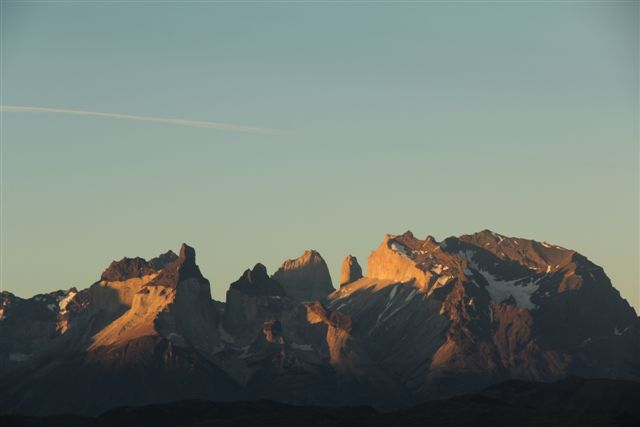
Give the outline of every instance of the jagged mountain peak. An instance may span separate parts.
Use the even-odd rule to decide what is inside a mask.
[[[457,252],[470,251],[475,252],[477,258],[487,260],[491,258],[488,254],[492,255],[498,259],[489,262],[511,262],[528,269],[548,273],[567,267],[577,260],[583,261],[587,259],[575,251],[559,246],[524,238],[510,237],[489,231],[485,231],[469,235],[463,235],[458,238],[450,238],[446,240],[447,252]]]
[[[424,252],[436,250],[438,246],[438,242],[433,236],[429,235],[424,239],[417,238],[410,230],[400,235],[387,234],[383,242],[385,244],[390,248],[399,253],[406,256],[411,257]]]
[[[425,239],[421,239],[415,236],[415,234],[410,230],[408,230],[403,233],[397,235],[391,234],[386,234],[384,241],[397,240],[405,240],[410,241],[423,242],[436,243],[436,239],[431,235],[426,235]]]
[[[113,261],[102,274],[100,280],[105,281],[125,281],[134,278],[140,278],[157,272],[178,259],[178,256],[170,250],[148,261],[140,257],[129,258],[125,257],[117,261]]]
[[[477,235],[491,236],[495,237],[499,236],[506,237],[502,235],[491,230],[487,228],[486,228],[472,234]]]
[[[281,284],[287,294],[298,301],[313,301],[324,297],[334,290],[328,268],[326,263],[320,254],[314,250],[305,250],[301,256],[295,259],[290,259],[285,261],[272,277],[274,279]]]
[[[251,269],[246,269],[239,279],[231,284],[229,289],[232,290],[248,294],[261,295],[284,296],[285,292],[281,285],[275,280],[269,277],[266,267],[262,263],[258,263]]]
[[[341,274],[340,279],[340,286],[343,286],[353,282],[363,277],[361,266],[360,266],[356,257],[349,254],[344,260],[342,264]]]
[[[168,251],[153,258],[149,260],[149,265],[155,269],[159,270],[163,268],[167,265],[175,261],[179,257],[176,253],[169,249]]]
[[[489,292],[491,298],[500,303],[510,301],[516,306],[531,309],[547,303],[550,296],[570,290],[577,290],[587,286],[603,286],[608,289],[613,289],[603,270],[583,256],[572,250],[544,242],[510,237],[488,230],[483,230],[474,234],[450,237],[439,243],[433,238],[419,239],[409,232],[399,235],[386,235],[382,243],[369,257],[368,277],[384,280],[388,283],[411,282],[419,289],[427,294],[455,283],[472,283]]]
[[[431,234],[424,239],[417,238],[409,231],[399,235],[387,234],[378,250],[386,247],[397,254],[421,263],[425,257],[432,258],[440,250],[446,254],[453,255],[467,251],[478,253],[485,251],[490,253],[502,260],[513,261],[527,268],[536,268],[543,269],[550,265],[561,265],[586,258],[574,251],[560,246],[528,239],[511,237],[487,229],[475,233],[458,237],[448,237],[439,243]]]
[[[131,278],[140,277],[157,272],[154,268],[150,266],[146,260],[140,257],[130,258],[124,257],[118,261],[113,261],[101,275],[101,280],[108,281],[124,281]]]
[[[247,276],[250,283],[258,283],[266,281],[269,277],[266,266],[261,263],[256,263],[253,269],[246,270]]]
[[[195,255],[196,257],[195,249],[185,243],[182,243],[180,249],[179,253],[179,257],[183,262],[188,260],[190,263],[191,261],[195,263]]]
[[[209,282],[202,274],[196,262],[196,252],[194,248],[184,243],[181,246],[177,259],[163,266],[158,275],[146,286],[162,286],[176,288],[180,282],[190,279],[194,279],[199,282],[208,286]]]
[[[199,268],[196,263],[196,253],[194,248],[184,243],[181,246],[180,253],[177,261],[175,262],[179,265],[179,269],[180,281],[188,278],[195,278],[201,280],[206,280],[201,273]]]
[[[306,249],[299,257],[291,259],[285,260],[280,269],[289,269],[296,268],[302,265],[312,263],[323,263],[324,260],[318,251],[311,249]]]
[[[196,250],[186,244],[182,244],[177,258],[167,264],[147,281],[131,279],[121,284],[115,290],[127,295],[126,300],[121,295],[120,300],[126,302],[126,311],[95,335],[89,348],[91,357],[99,363],[103,362],[104,354],[111,348],[126,349],[132,343],[139,343],[145,340],[167,340],[174,345],[183,347],[197,344],[204,347],[212,345],[200,337],[208,339],[216,335],[209,324],[215,316],[210,306],[211,298],[209,282],[201,273],[196,261]],[[111,284],[102,282],[92,289],[99,298],[92,298],[99,305],[105,296],[105,291],[99,291]],[[172,257],[168,254],[165,259]]]
[[[433,285],[432,280],[433,274],[431,270],[435,270],[438,275],[444,270],[449,270],[448,275],[454,272],[460,272],[465,268],[458,260],[441,250],[441,247],[433,237],[429,236],[423,240],[415,237],[412,232],[406,232],[400,235],[386,235],[382,243],[368,256],[368,264],[367,277],[375,278],[393,282],[403,282],[414,281],[416,286],[426,291],[429,287]]]

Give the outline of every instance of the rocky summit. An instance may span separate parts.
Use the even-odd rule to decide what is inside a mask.
[[[311,301],[323,298],[330,292],[334,290],[327,265],[319,253],[313,250],[307,250],[298,258],[285,261],[273,276],[273,279],[279,282],[283,287],[288,295],[300,302]]]
[[[211,285],[197,266],[195,249],[183,244],[178,254],[169,251],[154,259],[128,258],[113,262],[88,288],[61,290],[24,299],[4,291],[0,303],[0,412],[39,415],[70,413],[93,416],[113,407],[193,399],[222,401],[273,400],[289,404],[329,406],[373,406],[380,410],[396,409],[433,399],[474,392],[508,380],[551,382],[572,376],[640,381],[640,318],[613,286],[603,269],[578,252],[548,243],[509,237],[486,230],[474,234],[438,240],[430,236],[420,240],[410,232],[386,236],[368,258],[366,276],[355,257],[349,256],[343,261],[338,290],[334,290],[326,263],[317,251],[307,250],[298,258],[286,261],[271,277],[264,265],[257,263],[229,286],[225,303],[211,299]]]
[[[363,277],[361,266],[359,264],[357,258],[349,254],[344,260],[342,264],[340,280],[340,286],[343,286],[355,281]]]

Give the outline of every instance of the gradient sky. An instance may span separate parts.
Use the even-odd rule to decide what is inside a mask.
[[[106,117],[7,111],[2,112],[2,287],[23,297],[61,288],[90,286],[111,261],[129,255],[149,258],[186,242],[195,247],[202,272],[211,280],[214,298],[223,299],[229,283],[259,260],[272,272],[286,259],[296,257],[306,248],[316,248],[326,259],[336,282],[342,257],[352,252],[365,267],[368,253],[381,242],[385,233],[398,234],[410,228],[419,238],[430,234],[439,239],[489,228],[506,235],[543,240],[577,250],[604,268],[624,297],[639,308],[638,83],[639,11],[637,2],[306,3],[12,2],[2,1],[2,104],[217,122],[295,132],[294,136],[251,133]]]

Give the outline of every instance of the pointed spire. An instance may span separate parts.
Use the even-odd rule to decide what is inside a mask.
[[[340,286],[343,286],[349,283],[351,283],[363,277],[361,267],[358,262],[357,258],[349,254],[344,260],[342,264],[341,274],[340,279]]]

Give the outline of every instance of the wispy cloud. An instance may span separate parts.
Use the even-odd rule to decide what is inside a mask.
[[[236,132],[259,134],[264,134],[290,136],[294,135],[294,132],[276,129],[213,122],[171,118],[152,117],[126,114],[72,110],[53,108],[7,105],[0,105],[0,112],[7,112],[38,113],[48,113],[98,117],[149,122],[178,125],[183,126],[214,129]]]

